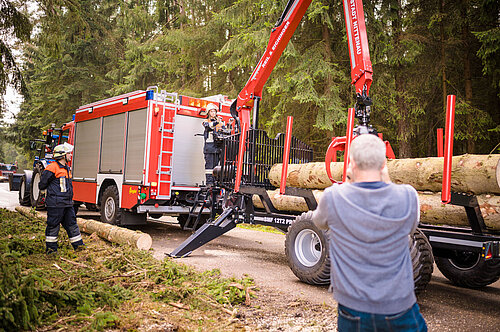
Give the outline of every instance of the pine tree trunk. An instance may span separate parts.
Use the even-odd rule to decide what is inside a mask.
[[[464,76],[465,98],[465,102],[470,106],[472,106],[472,97],[473,93],[472,86],[471,63],[470,54],[470,39],[469,37],[470,33],[468,17],[467,12],[468,1],[463,1],[463,9],[462,13],[463,17],[462,34],[462,38],[464,53]],[[467,139],[467,153],[474,153],[475,147],[475,142],[471,134]],[[474,115],[468,112],[466,116],[466,121],[468,128],[473,128]]]
[[[425,224],[459,226],[468,226],[468,219],[464,208],[460,206],[450,205],[445,205],[441,203],[441,193],[419,192],[420,212],[420,223]],[[487,227],[496,230],[500,230],[500,196],[488,195],[477,196],[481,211]],[[279,190],[267,191],[274,205],[279,211],[298,212],[305,212],[309,210],[303,197],[279,195]],[[253,203],[256,208],[264,208],[258,196],[253,196]],[[321,198],[323,191],[315,190],[312,192],[318,201],[318,203]]]
[[[453,191],[477,194],[500,194],[500,154],[490,155],[468,155],[454,156],[452,160],[452,170],[451,185]],[[387,161],[390,176],[393,182],[410,184],[418,190],[441,191],[442,183],[443,158],[434,157],[426,158],[396,159]],[[328,178],[324,162],[301,164],[290,164],[288,168],[287,186],[314,189],[324,189],[332,184]],[[271,169],[268,175],[271,184],[277,187],[280,185],[281,173],[281,164],[276,164]],[[343,166],[343,162],[331,163],[332,175],[336,181],[341,181]]]
[[[441,0],[440,3],[440,10],[439,10],[441,18],[440,19],[440,44],[441,62],[442,82],[443,104],[443,111],[447,110],[446,109],[447,99],[446,72],[446,61],[445,44],[444,21],[443,23],[444,17],[444,0]]]
[[[149,250],[152,245],[152,239],[150,235],[137,231],[127,229],[93,220],[88,220],[80,218],[77,218],[77,222],[81,232],[91,234],[95,233],[100,237],[111,242],[121,244],[129,245],[135,248],[143,250]],[[15,210],[27,217],[33,217],[31,208],[18,206]],[[35,217],[47,220],[46,216],[36,212]]]
[[[398,61],[398,63],[395,67],[395,73],[394,75],[397,94],[396,95],[396,103],[397,111],[399,115],[397,131],[398,131],[398,158],[408,158],[412,156],[410,138],[413,134],[411,123],[409,116],[409,110],[405,99],[406,89],[406,83],[407,77],[403,75],[404,67],[401,63],[403,61]],[[394,36],[394,42],[396,51],[399,57],[403,57],[404,53],[402,49],[404,47],[401,42],[402,24],[402,5],[401,0],[397,0],[398,6],[394,9],[397,14],[393,22]]]

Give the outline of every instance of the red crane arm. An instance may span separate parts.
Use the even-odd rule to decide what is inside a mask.
[[[240,140],[245,140],[245,135],[250,123],[250,113],[253,107],[253,127],[257,130],[259,102],[262,96],[263,87],[295,31],[312,0],[289,0],[283,13],[271,32],[270,40],[266,49],[245,86],[231,106],[230,110],[241,132]],[[352,84],[356,87],[356,97],[355,116],[361,122],[357,133],[377,133],[369,125],[370,106],[372,102],[368,95],[369,90],[372,80],[372,67],[370,59],[363,9],[362,0],[343,0],[345,19],[350,55]],[[245,144],[241,142],[238,154],[238,163],[234,189],[237,193],[240,187],[242,170],[242,163],[244,156]]]
[[[289,0],[285,9],[282,15],[271,32],[270,38],[266,49],[246,84],[238,96],[232,109],[233,116],[241,122],[250,123],[250,112],[255,105],[255,99],[260,99],[262,96],[262,91],[265,84],[310,4],[312,0]],[[355,87],[357,94],[368,96],[368,92],[372,81],[372,67],[370,59],[362,1],[363,0],[343,0],[345,19],[350,55],[352,83]]]
[[[264,53],[246,84],[237,97],[236,109],[238,113],[238,117],[242,123],[244,122],[249,123],[250,110],[254,107],[254,102],[256,98],[261,98],[263,87],[270,75],[305,13],[312,0],[289,0],[289,1],[282,15],[271,32],[267,48]]]
[[[350,57],[351,69],[351,76],[352,80],[351,84],[355,85],[356,93],[362,94],[366,84],[366,93],[367,97],[372,81],[372,76],[373,72],[371,63],[366,30],[362,0],[343,0],[344,10]]]

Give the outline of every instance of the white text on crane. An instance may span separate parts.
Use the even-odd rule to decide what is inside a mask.
[[[355,4],[355,0],[350,0],[351,6],[351,10],[352,24],[353,28],[356,51],[357,55],[361,54],[361,49],[359,31],[357,16],[357,9]]]

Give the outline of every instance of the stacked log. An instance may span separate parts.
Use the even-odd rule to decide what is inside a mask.
[[[464,207],[442,204],[440,191],[442,183],[443,158],[430,157],[423,158],[388,160],[388,169],[392,182],[399,184],[409,184],[419,191],[421,222],[428,224],[460,226],[468,226],[468,221]],[[451,187],[453,191],[477,195],[478,200],[486,226],[492,229],[500,230],[500,155],[475,155],[467,154],[452,157],[452,166]],[[287,186],[314,189],[313,193],[318,201],[322,194],[322,189],[329,187],[331,183],[327,175],[324,162],[289,165],[287,175]],[[277,190],[268,192],[273,203],[278,210],[293,212],[304,212],[308,210],[305,200],[301,197],[280,195]],[[273,185],[278,187],[280,183],[282,164],[275,164],[271,169],[268,176]],[[331,163],[331,171],[335,180],[341,181],[343,169],[343,162]],[[258,197],[254,195],[253,200],[256,207],[263,207]]]
[[[121,244],[128,245],[141,250],[149,250],[152,245],[152,239],[150,235],[139,231],[135,231],[94,220],[88,220],[80,218],[77,218],[77,222],[81,232],[91,234],[95,233],[100,237],[111,242]],[[19,206],[14,209],[20,213],[28,217],[36,217],[44,220],[48,217],[37,212],[33,215],[31,208]]]
[[[459,226],[468,226],[468,219],[464,207],[441,203],[441,193],[419,192],[420,212],[420,222],[425,224]],[[500,196],[494,195],[479,195],[477,198],[485,223],[487,227],[496,230],[500,230]],[[304,198],[296,196],[292,196],[280,195],[278,190],[268,191],[268,194],[275,208],[282,211],[297,212],[307,212],[308,208]],[[264,208],[259,196],[253,195],[253,203],[256,208]],[[323,190],[312,190],[317,202],[322,197]]]
[[[488,155],[475,155],[468,154],[452,157],[452,174],[451,179],[452,191],[476,194],[500,194],[500,154]],[[443,163],[443,158],[435,157],[427,158],[400,159],[388,160],[388,170],[392,181],[399,184],[403,183],[412,185],[416,190],[437,192],[441,190]],[[311,189],[323,189],[328,187],[332,184],[327,175],[324,161],[315,163],[295,164],[289,165],[287,175],[287,186]],[[270,182],[276,187],[280,186],[282,165],[277,163],[271,169],[268,175]],[[341,181],[343,169],[343,162],[331,163],[332,175],[336,181]]]

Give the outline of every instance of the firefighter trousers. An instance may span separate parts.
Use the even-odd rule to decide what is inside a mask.
[[[61,224],[68,234],[70,242],[74,249],[76,249],[80,246],[84,245],[78,225],[77,225],[75,212],[73,206],[69,207],[47,207],[47,225],[45,233],[46,237],[46,250],[48,253],[57,251],[58,247],[58,237]]]
[[[219,160],[218,155],[217,153],[204,153],[205,161],[205,168],[206,184],[208,185],[212,185],[215,183],[212,173],[213,175],[213,170],[217,165]]]

